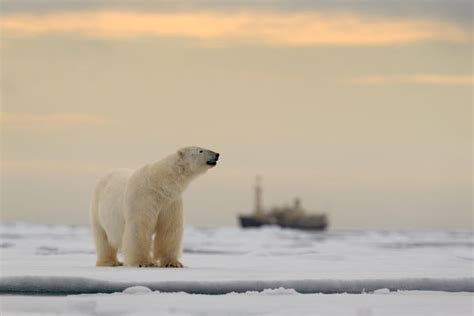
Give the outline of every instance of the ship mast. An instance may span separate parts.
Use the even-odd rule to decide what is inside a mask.
[[[255,194],[255,198],[254,215],[257,217],[261,217],[264,215],[262,205],[262,194],[261,181],[261,177],[259,176],[256,177]]]

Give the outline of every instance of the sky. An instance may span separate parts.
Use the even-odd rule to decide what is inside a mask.
[[[257,174],[263,177],[263,199],[265,208],[285,204],[299,196],[308,212],[327,212],[334,229],[473,229],[472,196],[473,12],[473,1],[407,1],[185,1],[44,1],[0,0],[1,105],[1,220],[49,223],[87,223],[90,198],[97,179],[118,167],[136,168],[159,159],[186,145],[202,146],[221,153],[221,163],[191,185],[184,195],[186,224],[205,226],[237,225],[236,215],[252,211],[254,181]]]

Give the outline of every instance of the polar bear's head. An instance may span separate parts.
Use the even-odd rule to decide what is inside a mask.
[[[177,153],[179,161],[179,164],[185,169],[186,173],[196,175],[203,173],[216,165],[219,158],[219,153],[203,148],[197,147],[191,146],[193,147],[186,147],[179,149]]]

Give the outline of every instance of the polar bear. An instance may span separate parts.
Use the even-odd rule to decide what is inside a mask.
[[[159,265],[163,267],[184,267],[179,260],[183,229],[183,218],[182,193],[191,181],[217,164],[219,153],[199,147],[185,147],[157,162],[146,165],[136,170],[124,169],[117,170],[100,179],[93,195],[91,206],[91,225],[97,253],[96,266],[116,266],[123,265],[117,259],[117,251],[121,250],[124,256],[124,264],[128,266],[151,267]]]

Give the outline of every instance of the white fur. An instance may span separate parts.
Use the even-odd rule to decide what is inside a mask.
[[[179,260],[183,228],[183,211],[181,195],[191,181],[213,166],[207,164],[217,161],[218,153],[197,147],[186,147],[167,157],[157,162],[146,165],[136,171],[129,169],[118,169],[99,180],[93,196],[91,208],[91,224],[97,252],[97,266],[116,266],[121,264],[117,259],[117,251],[121,249],[124,256],[124,264],[130,266],[154,266],[159,262],[160,266],[183,267]]]

